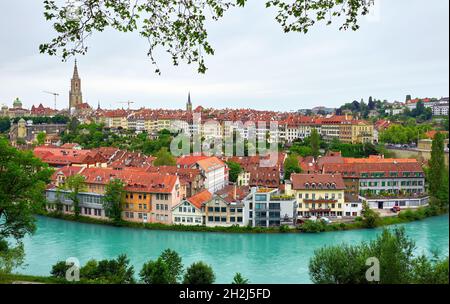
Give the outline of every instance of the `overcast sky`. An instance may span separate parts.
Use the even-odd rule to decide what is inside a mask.
[[[334,27],[318,26],[307,34],[284,34],[274,19],[274,11],[265,8],[262,0],[250,0],[246,8],[229,11],[222,20],[208,25],[210,40],[216,51],[215,56],[207,58],[207,75],[197,75],[195,66],[182,65],[174,68],[166,56],[157,58],[163,74],[158,76],[146,55],[147,43],[136,34],[125,34],[110,32],[95,34],[88,42],[90,49],[86,56],[78,58],[84,100],[96,107],[98,101],[105,107],[122,107],[121,101],[135,101],[133,107],[166,108],[184,108],[188,91],[191,91],[194,106],[268,109],[289,111],[321,105],[331,107],[370,96],[382,99],[403,101],[407,93],[417,97],[434,97],[449,96],[449,0],[376,0],[378,5],[373,15],[361,19],[359,32],[340,32]],[[43,94],[44,90],[60,93],[58,108],[68,107],[68,94],[73,67],[73,59],[63,63],[59,58],[38,54],[39,43],[50,41],[54,34],[50,24],[43,19],[43,0],[0,1],[0,104],[11,105],[15,97],[21,98],[26,108],[40,103],[53,107],[53,96]]]

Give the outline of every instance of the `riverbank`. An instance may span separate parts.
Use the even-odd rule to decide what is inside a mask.
[[[425,218],[447,214],[448,210],[441,210],[432,206],[427,206],[412,210],[406,210],[399,212],[398,216],[386,217],[381,217],[377,219],[374,226],[368,227],[361,217],[356,218],[355,221],[346,223],[336,223],[326,224],[323,222],[312,222],[307,225],[304,225],[293,228],[287,226],[273,227],[268,228],[264,227],[239,226],[219,227],[221,226],[213,227],[201,226],[171,225],[156,223],[138,223],[123,221],[118,224],[111,221],[91,218],[82,216],[75,217],[75,215],[45,212],[38,215],[40,215],[63,220],[90,224],[105,225],[117,227],[122,227],[153,230],[190,232],[250,233],[313,233],[362,229],[381,227],[411,222],[425,219]]]
[[[56,278],[50,277],[41,276],[37,276],[18,274],[0,274],[0,284],[67,284],[67,281],[64,281]]]

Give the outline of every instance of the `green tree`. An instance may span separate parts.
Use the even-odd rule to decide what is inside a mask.
[[[7,270],[11,269],[10,265],[23,262],[23,255],[22,238],[27,234],[33,234],[36,228],[35,223],[34,213],[42,210],[45,203],[45,198],[44,193],[47,183],[49,183],[52,172],[47,165],[42,162],[29,151],[20,151],[9,145],[8,141],[0,136],[0,248],[1,252],[0,263],[0,268]]]
[[[73,203],[74,213],[77,218],[80,215],[81,209],[79,205],[80,201],[79,200],[79,193],[82,192],[87,191],[87,188],[85,182],[85,177],[81,175],[77,174],[76,174],[67,178],[63,186],[62,186],[64,190],[68,191],[68,196]]]
[[[215,280],[215,275],[212,268],[208,265],[202,262],[197,262],[195,263],[194,263],[189,267],[187,269],[183,279],[183,283],[186,284],[213,284]]]
[[[243,170],[240,164],[232,161],[229,161],[225,163],[228,165],[229,169],[229,178],[230,182],[236,183],[239,175]]]
[[[106,215],[111,219],[112,219],[115,224],[120,224],[122,220],[122,207],[124,195],[125,191],[124,184],[120,179],[113,179],[108,182],[105,188],[105,193],[103,199],[103,204],[105,211]]]
[[[232,285],[233,284],[238,284],[242,285],[250,283],[249,282],[249,280],[242,276],[242,274],[238,272],[239,273],[236,273],[233,279]]]
[[[36,141],[38,145],[43,145],[45,143],[46,137],[47,136],[45,132],[42,132],[38,133],[36,137]]]
[[[58,262],[52,266],[52,269],[50,273],[52,277],[58,278],[62,278],[61,279],[65,278],[67,270],[72,266],[70,265],[66,265],[66,262],[64,261],[60,261]]]
[[[10,122],[9,118],[5,117],[1,117],[3,118],[0,118],[0,134],[8,132],[10,128]]]
[[[122,254],[115,259],[109,260],[105,259],[98,262],[94,260],[89,261],[87,264],[80,269],[80,278],[94,282],[102,283],[115,284],[131,284],[135,283],[134,274],[134,267],[129,265],[130,261],[126,255]]]
[[[377,226],[379,219],[379,215],[376,211],[372,210],[366,202],[363,203],[362,215],[362,219],[363,223],[366,228],[374,228]]]
[[[175,166],[176,164],[176,160],[168,150],[166,147],[164,147],[155,155],[156,159],[154,162],[154,166]]]
[[[448,258],[442,261],[430,261],[425,256],[415,257],[413,254],[415,247],[414,242],[406,236],[404,228],[396,228],[391,231],[386,229],[374,240],[370,242],[365,242],[352,246],[345,244],[334,246],[326,246],[315,251],[309,263],[309,269],[311,280],[317,284],[366,284],[370,283],[389,284],[403,284],[424,282],[425,279],[431,278],[430,283],[448,283]],[[377,258],[379,262],[380,270],[379,282],[368,282],[366,278],[366,273],[369,268],[366,264],[369,258]]]
[[[148,0],[140,2],[119,1],[101,2],[84,0],[59,6],[55,0],[44,0],[44,15],[47,20],[52,23],[57,35],[48,43],[41,44],[39,48],[41,53],[60,56],[64,59],[77,54],[85,54],[87,50],[85,39],[95,32],[102,32],[109,28],[122,32],[136,32],[149,41],[148,55],[155,65],[154,50],[160,48],[169,53],[175,66],[181,61],[197,64],[199,73],[205,73],[206,69],[204,55],[214,55],[214,50],[208,40],[208,33],[205,25],[211,20],[219,20],[227,10],[233,7],[243,7],[248,0],[211,0],[189,1],[168,0],[162,3]],[[284,0],[266,0],[266,7],[271,7],[277,11],[275,20],[279,22],[285,32],[293,32],[306,33],[316,22],[324,21],[328,26],[336,16],[345,16],[339,30],[358,29],[358,16],[367,14],[371,5],[371,1],[358,0],[348,2],[339,0],[325,1],[316,1],[312,4],[305,0],[288,1]],[[156,72],[160,72],[157,67]]]
[[[165,249],[160,256],[160,257],[166,264],[168,268],[169,274],[169,282],[170,284],[174,284],[178,283],[181,279],[183,271],[183,268],[182,259],[177,252],[170,249]]]
[[[306,146],[302,144],[296,142],[289,148],[289,152],[292,153],[297,154],[303,157],[312,156],[313,154],[312,148],[310,146]]]
[[[171,284],[171,275],[167,263],[160,257],[155,261],[150,261],[144,264],[142,269],[139,274],[140,278],[144,283],[149,284]]]
[[[299,163],[298,156],[295,154],[290,154],[286,159],[284,163],[284,179],[286,180],[290,179],[292,173],[301,173],[301,169],[299,165]]]
[[[310,139],[312,152],[312,156],[315,158],[317,158],[320,154],[319,150],[320,148],[320,136],[316,129],[313,129],[311,132]]]
[[[432,144],[431,158],[429,162],[430,169],[429,172],[429,189],[431,194],[435,196],[439,195],[439,189],[445,185],[443,184],[445,172],[444,143],[444,137],[441,133],[437,133],[434,138]]]
[[[22,265],[24,261],[25,255],[23,244],[20,241],[17,246],[10,248],[10,246],[6,240],[0,239],[0,274],[6,274],[11,273],[11,271],[18,267]]]
[[[427,258],[426,256],[422,255],[417,258],[414,262],[413,266],[415,270],[412,277],[412,283],[417,284],[448,284],[449,280],[449,258],[440,259],[436,257],[432,259]]]

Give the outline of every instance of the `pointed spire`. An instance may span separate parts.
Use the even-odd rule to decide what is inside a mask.
[[[96,109],[100,110],[101,109],[100,105],[100,101],[98,101],[98,108]]]
[[[192,107],[191,98],[190,91],[188,94],[188,100],[186,106],[186,111],[190,112],[192,111]]]
[[[78,79],[79,77],[77,65],[77,60],[75,59],[74,71],[73,76],[74,79]]]

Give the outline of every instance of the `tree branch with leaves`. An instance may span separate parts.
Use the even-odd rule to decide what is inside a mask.
[[[205,55],[214,55],[214,50],[208,40],[208,32],[205,25],[209,21],[216,21],[223,17],[225,12],[232,8],[239,7],[244,7],[248,0],[84,0],[58,5],[55,0],[44,0],[44,16],[48,22],[52,22],[56,35],[50,42],[41,44],[39,48],[41,53],[60,56],[65,60],[71,56],[86,54],[88,50],[87,41],[94,32],[102,32],[109,28],[121,32],[136,32],[150,43],[147,54],[156,68],[155,72],[161,74],[155,56],[155,50],[159,47],[171,56],[174,65],[184,62],[188,64],[196,64],[199,73],[205,73],[207,69],[205,62]],[[358,17],[362,15],[366,15],[373,4],[372,0],[268,0],[264,3],[267,8],[274,8],[278,11],[275,20],[280,24],[285,32],[296,32],[307,33],[310,28],[320,21],[326,21],[327,26],[332,23],[333,18],[344,18],[339,30],[359,30]]]

